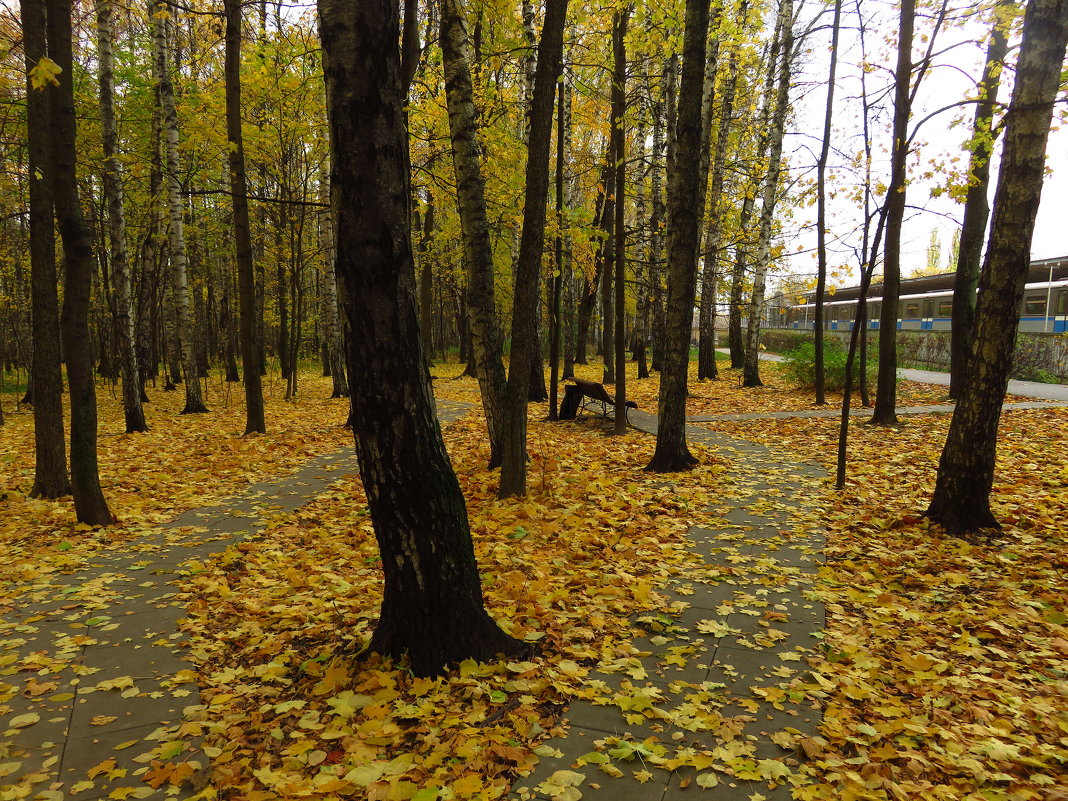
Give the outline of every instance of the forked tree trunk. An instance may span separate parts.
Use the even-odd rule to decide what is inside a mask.
[[[434,410],[432,388],[419,337],[415,295],[414,263],[410,234],[408,144],[403,112],[404,96],[400,68],[397,0],[320,0],[319,10],[333,161],[332,205],[337,216],[337,262],[345,311],[351,325],[352,416],[362,478],[381,555],[385,582],[381,614],[368,648],[396,659],[407,654],[417,675],[433,675],[464,659],[488,660],[498,654],[517,655],[528,648],[502,632],[485,610],[464,500],[444,446]]]
[[[998,425],[1014,353],[1021,304],[1030,261],[1030,247],[1042,189],[1048,135],[1068,41],[1068,0],[1032,0],[1027,4],[1015,85],[1007,116],[1007,127],[977,313],[977,325],[971,349],[970,363],[939,464],[936,487],[926,515],[953,534],[1000,526],[990,510],[989,497],[994,477]]]
[[[457,196],[468,275],[468,317],[470,324],[472,359],[486,418],[490,445],[490,465],[496,466],[500,464],[504,417],[503,405],[506,379],[501,353],[502,346],[496,311],[493,256],[485,198],[485,182],[482,174],[477,138],[477,117],[470,71],[471,51],[458,0],[441,0],[439,41],[442,51],[454,170],[457,184]]]
[[[686,0],[682,73],[677,123],[677,145],[675,159],[669,159],[667,203],[668,281],[663,361],[658,406],[659,421],[654,455],[646,469],[658,472],[673,472],[691,468],[697,461],[688,449],[685,432],[686,424],[687,375],[693,312],[696,293],[697,255],[700,219],[705,189],[700,183],[701,90],[706,53],[709,17],[708,0]]]
[[[230,181],[233,209],[235,256],[238,272],[240,343],[243,382],[246,406],[246,421],[245,434],[266,433],[264,402],[261,378],[256,357],[254,268],[247,197],[247,184],[241,122],[241,90],[240,75],[242,14],[240,0],[225,0],[226,27],[225,62],[227,136],[230,143],[228,153]]]
[[[772,225],[780,181],[782,152],[789,101],[789,89],[792,70],[793,40],[792,24],[793,18],[793,0],[781,0],[776,33],[777,58],[774,54],[769,62],[769,93],[766,102],[773,108],[767,129],[767,173],[764,180],[758,229],[758,249],[755,264],[753,287],[747,323],[745,358],[743,369],[743,387],[753,387],[762,385],[759,374],[759,337],[764,300],[766,277],[770,264]],[[770,93],[771,86],[775,86],[774,97]]]
[[[176,350],[180,357],[182,377],[185,385],[186,402],[182,414],[208,412],[203,402],[195,354],[195,345],[190,306],[190,294],[188,282],[188,266],[179,175],[179,132],[171,75],[168,31],[171,27],[169,11],[164,10],[160,0],[150,0],[159,94],[162,107],[165,145],[166,181],[169,218],[170,255],[175,319]]]
[[[526,494],[526,462],[527,400],[529,393],[530,363],[534,349],[537,310],[531,302],[537,298],[541,269],[548,188],[548,170],[555,87],[561,68],[563,32],[568,0],[546,0],[543,28],[538,52],[536,72],[531,108],[523,225],[516,271],[513,300],[511,364],[505,389],[501,479],[499,494],[501,498]]]
[[[51,115],[50,141],[56,218],[63,244],[65,275],[64,295],[61,319],[63,347],[67,365],[71,422],[71,482],[77,520],[90,525],[108,525],[114,520],[100,488],[97,454],[97,408],[88,317],[92,274],[91,234],[83,218],[78,193],[76,166],[76,124],[73,83],[72,9],[70,0],[48,0],[46,26],[49,55],[60,69],[57,85],[49,87]]]
[[[30,379],[34,420],[35,454],[35,474],[30,496],[36,498],[58,498],[70,493],[71,486],[68,478],[62,400],[63,385],[60,358],[60,329],[55,248],[52,167],[48,134],[51,128],[50,92],[32,88],[27,80],[28,165],[30,236],[32,334],[33,354]],[[24,54],[27,76],[46,53],[46,20],[45,0],[22,0],[21,8]]]
[[[734,105],[739,73],[737,52],[731,54],[728,72],[722,92],[720,115],[715,147],[711,158],[710,173],[709,206],[703,243],[704,267],[699,318],[698,379],[717,379],[718,367],[716,360],[716,297],[718,293],[719,257],[722,236],[723,190],[728,164],[727,154],[731,128],[734,120]]]

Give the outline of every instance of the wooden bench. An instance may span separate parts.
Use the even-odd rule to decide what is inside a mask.
[[[615,408],[615,398],[609,395],[603,384],[575,378],[574,383],[566,386],[564,398],[561,404],[559,419],[574,419],[579,409],[588,410],[600,406],[601,416],[609,418],[608,406]],[[633,401],[627,400],[625,404],[625,417],[629,425],[629,408],[637,408],[637,404]]]

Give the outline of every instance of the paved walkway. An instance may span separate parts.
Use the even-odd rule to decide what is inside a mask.
[[[185,639],[177,630],[186,608],[175,600],[176,582],[192,560],[204,560],[225,550],[227,546],[263,529],[269,516],[298,508],[337,480],[358,470],[353,447],[314,459],[296,472],[258,484],[226,502],[188,512],[124,548],[124,553],[99,553],[87,567],[73,574],[48,576],[0,598],[0,800],[85,801],[107,798],[187,798],[203,787],[208,765],[195,736],[182,728],[184,707],[200,703],[193,667],[175,648]],[[166,784],[155,790],[144,781],[157,764],[183,760],[203,771],[188,776],[177,796]],[[438,415],[444,424],[460,416],[466,405],[441,402]]]
[[[789,524],[791,511],[801,508],[806,489],[824,474],[815,465],[783,462],[782,456],[766,447],[689,426],[687,440],[716,448],[732,463],[728,483],[719,489],[728,509],[716,529],[690,528],[690,547],[702,557],[706,568],[697,579],[670,587],[669,597],[684,607],[675,619],[637,617],[637,624],[652,630],[634,639],[626,670],[590,674],[586,693],[567,709],[568,735],[547,742],[535,772],[515,784],[511,799],[578,798],[561,794],[563,786],[572,782],[582,797],[629,801],[670,801],[706,795],[719,801],[747,801],[754,797],[783,801],[792,798],[789,784],[732,777],[710,766],[729,766],[737,777],[797,767],[797,737],[816,732],[821,710],[790,700],[785,685],[804,671],[804,653],[817,645],[824,622],[823,606],[807,593],[822,558],[822,538],[797,535]],[[657,417],[632,409],[629,420],[637,429],[655,434]],[[609,769],[624,770],[621,777],[606,775],[598,761],[607,752],[615,754]],[[634,714],[634,699],[649,698],[650,704]],[[674,758],[685,765],[670,770]]]
[[[1015,380],[1009,380],[1007,394],[1055,401],[1068,402],[1068,385]],[[899,378],[917,382],[945,386],[950,386],[950,374],[945,372],[906,368],[899,368],[897,374]],[[779,354],[769,353],[761,353],[759,359],[776,362],[783,361],[785,357]],[[717,352],[729,354],[730,350],[721,348]],[[899,414],[904,412],[899,408]]]

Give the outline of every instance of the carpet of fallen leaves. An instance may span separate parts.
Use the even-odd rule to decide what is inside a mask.
[[[969,541],[948,537],[921,517],[933,490],[938,458],[950,419],[948,415],[910,416],[904,425],[887,430],[854,421],[850,428],[852,458],[846,491],[827,490],[811,523],[827,530],[827,565],[822,569],[819,595],[828,607],[825,659],[814,665],[814,676],[827,697],[821,738],[807,767],[816,783],[797,792],[801,799],[970,799],[989,801],[1062,801],[1068,797],[1068,652],[1068,553],[1063,532],[1068,515],[1068,409],[1010,411],[1002,416],[992,508],[1005,529],[997,536]],[[838,421],[793,419],[750,423],[719,421],[703,424],[715,430],[770,444],[798,458],[823,463],[832,472]]]
[[[180,415],[185,392],[151,391],[145,411],[150,431],[126,435],[119,391],[104,382],[98,386],[99,416],[99,462],[103,492],[118,523],[98,530],[76,523],[72,499],[38,500],[27,497],[34,475],[33,409],[5,410],[5,423],[0,429],[0,510],[0,545],[6,557],[0,563],[0,584],[34,579],[43,573],[74,570],[100,548],[129,539],[182,511],[216,502],[272,475],[295,469],[317,454],[335,450],[351,443],[351,432],[342,427],[347,414],[347,399],[329,399],[331,381],[310,371],[301,373],[296,400],[283,401],[284,384],[275,377],[265,381],[267,435],[242,436],[245,425],[241,384],[220,384],[213,379],[205,398],[208,414]]]
[[[381,581],[377,550],[362,491],[352,476],[295,514],[281,517],[260,537],[235,547],[191,577],[186,585],[193,660],[200,665],[203,707],[189,712],[206,734],[214,787],[223,797],[253,801],[270,798],[351,796],[372,799],[458,799],[497,798],[537,762],[535,745],[552,731],[563,706],[577,693],[592,665],[628,656],[634,615],[667,604],[654,589],[695,559],[684,546],[684,532],[711,499],[710,489],[727,468],[724,461],[702,451],[704,466],[677,483],[644,472],[649,440],[635,431],[619,439],[577,423],[562,428],[531,420],[531,492],[525,499],[496,500],[497,474],[485,469],[484,419],[475,412],[450,425],[445,436],[466,497],[489,610],[509,634],[538,645],[540,654],[526,661],[463,665],[445,680],[414,679],[401,665],[352,659],[365,643],[377,616]],[[454,398],[478,391],[468,378],[447,390]]]
[[[305,507],[273,518],[264,533],[205,563],[190,563],[185,584],[191,656],[199,667],[201,705],[188,708],[182,735],[202,735],[213,767],[205,797],[255,801],[279,798],[488,799],[500,797],[534,762],[569,700],[589,694],[582,686],[592,667],[629,660],[639,613],[677,611],[658,590],[669,580],[703,580],[682,535],[690,524],[719,528],[732,491],[732,456],[700,450],[701,468],[669,480],[644,473],[652,439],[635,431],[619,439],[588,423],[546,426],[543,407],[531,407],[529,497],[498,502],[495,475],[486,470],[484,423],[476,410],[449,427],[446,438],[466,496],[490,613],[513,635],[539,645],[540,653],[526,661],[463,665],[446,679],[416,680],[401,665],[353,659],[375,624],[381,574],[365,501],[354,477],[348,477]],[[825,708],[821,734],[803,739],[794,797],[805,799],[966,799],[970,801],[1064,801],[1068,742],[1068,634],[1065,630],[1068,451],[1064,409],[1005,414],[994,510],[1007,527],[997,539],[969,542],[944,537],[921,519],[949,416],[912,417],[898,430],[852,426],[855,460],[846,492],[816,492],[797,532],[827,531],[827,558],[816,592],[828,608],[824,653],[788,688]],[[69,504],[23,500],[32,474],[32,435],[18,413],[1,429],[9,519],[0,538],[15,557],[0,567],[5,582],[70,569],[82,553],[121,542],[181,509],[208,503],[264,476],[352,442],[341,426],[346,402],[313,400],[327,394],[309,379],[297,404],[269,403],[269,437],[241,439],[240,395],[211,415],[181,418],[175,394],[157,399],[149,435],[123,435],[115,399],[104,399],[102,465],[108,497],[124,524],[95,532],[78,530]],[[769,366],[761,390],[741,390],[735,373],[694,385],[690,415],[814,408],[809,397],[780,383]],[[792,459],[829,463],[837,421],[799,419],[707,423],[716,430],[771,445]],[[447,365],[434,382],[438,397],[478,403],[477,386]],[[656,408],[656,378],[629,382],[628,396],[649,412]],[[944,390],[903,384],[900,405],[943,402]],[[579,376],[599,380],[600,366],[579,367]]]

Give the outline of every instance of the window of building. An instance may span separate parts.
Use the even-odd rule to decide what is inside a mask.
[[[1025,298],[1024,307],[1024,314],[1031,316],[1045,315],[1046,311],[1046,295],[1032,295]]]

